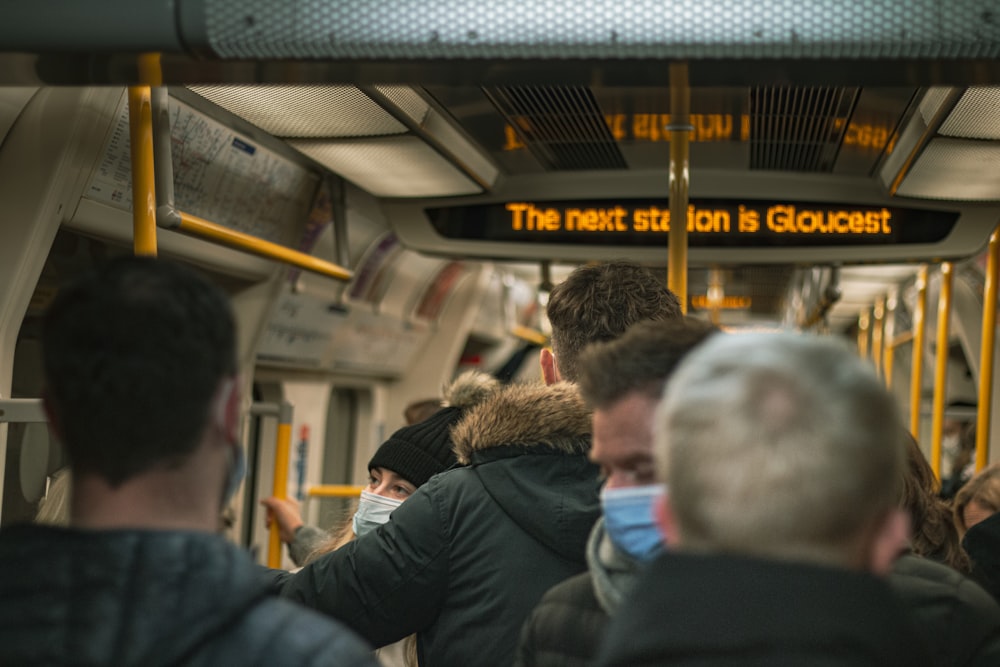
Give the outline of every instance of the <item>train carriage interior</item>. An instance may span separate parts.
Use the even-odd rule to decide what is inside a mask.
[[[683,173],[687,201],[686,301],[689,312],[732,331],[793,328],[844,337],[869,359],[896,395],[906,418],[919,409],[922,446],[930,452],[933,403],[940,385],[952,418],[969,420],[997,404],[978,405],[990,238],[1000,219],[1000,69],[991,58],[997,29],[951,41],[953,51],[908,50],[836,53],[780,35],[755,58],[724,50],[719,58],[672,52],[613,55],[614,33],[561,59],[550,47],[517,58],[499,28],[456,36],[469,55],[399,50],[360,31],[346,52],[282,53],[283,36],[268,40],[268,9],[256,8],[196,49],[190,34],[168,49],[165,30],[137,30],[119,39],[98,27],[81,37],[56,28],[43,35],[29,10],[19,10],[0,32],[0,304],[0,399],[37,399],[41,392],[38,320],[62,282],[108,257],[133,252],[133,160],[129,89],[160,82],[152,114],[156,194],[184,213],[343,268],[341,280],[168,227],[156,230],[157,254],[197,266],[230,293],[239,321],[241,362],[248,390],[245,443],[252,466],[233,520],[233,537],[265,558],[268,537],[257,501],[273,493],[280,404],[292,406],[288,495],[300,498],[309,521],[321,525],[336,521],[352,488],[367,478],[365,463],[385,436],[403,424],[403,408],[412,401],[438,395],[443,384],[468,367],[519,381],[538,380],[537,350],[547,343],[546,291],[580,263],[628,257],[667,277],[672,191]],[[1,524],[32,518],[52,474],[66,463],[31,406],[8,401],[0,436]],[[948,302],[944,346],[937,312]],[[923,364],[914,393],[914,356]],[[255,26],[258,47],[241,32]],[[941,376],[934,371],[943,353],[948,361]]]

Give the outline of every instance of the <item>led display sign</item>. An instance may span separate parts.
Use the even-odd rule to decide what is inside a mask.
[[[691,200],[685,221],[689,235],[689,244],[694,247],[724,247],[817,246],[936,243],[948,236],[959,216],[955,212],[866,205],[848,205],[785,201]],[[445,238],[482,241],[638,246],[666,244],[671,222],[668,202],[664,200],[597,200],[593,201],[520,201],[483,205],[425,209],[434,229]]]

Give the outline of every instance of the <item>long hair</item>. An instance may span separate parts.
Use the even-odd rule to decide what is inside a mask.
[[[917,442],[910,433],[906,432],[907,462],[901,492],[900,505],[910,513],[912,524],[911,548],[914,553],[947,565],[960,572],[967,574],[971,569],[971,563],[966,553],[961,547],[959,534],[952,519],[950,506],[937,496],[937,481]]]

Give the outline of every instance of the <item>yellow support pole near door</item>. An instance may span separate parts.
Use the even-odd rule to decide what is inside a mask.
[[[941,265],[941,283],[939,300],[935,360],[935,371],[932,418],[931,449],[931,466],[936,476],[940,481],[941,473],[942,439],[947,375],[949,324],[951,308],[953,276],[953,264],[944,261]]]
[[[920,426],[922,390],[923,353],[925,342],[925,328],[927,297],[928,268],[925,264],[918,272],[916,281],[917,295],[912,328],[913,332],[912,359],[910,397],[910,434],[919,441],[920,433]]]
[[[989,459],[989,452],[994,371],[994,352],[995,348],[998,280],[1000,269],[1000,227],[991,234],[988,250],[984,290],[984,310],[982,328],[980,362],[980,376],[978,397],[975,468],[977,472],[986,467]]]
[[[273,479],[273,496],[279,499],[286,499],[291,447],[292,423],[292,405],[285,401],[280,404],[279,420],[277,432]],[[279,568],[281,564],[281,555],[282,545],[277,521],[272,521],[270,529],[267,563],[270,568]]]
[[[883,343],[885,320],[885,299],[881,297],[875,303],[873,311],[872,329],[871,336],[871,350],[874,367],[877,376],[883,377],[882,358],[883,360]]]
[[[683,314],[687,312],[687,252],[688,248],[687,219],[689,192],[689,134],[692,128],[689,121],[690,93],[688,77],[688,67],[686,63],[670,64],[670,123],[668,127],[670,136],[670,175],[669,190],[670,220],[668,236],[668,287],[679,298]]]
[[[132,197],[134,254],[138,256],[157,256],[156,218],[156,204],[154,170],[154,149],[151,86],[162,86],[162,73],[160,65],[160,54],[156,53],[139,54],[137,66],[142,85],[128,87],[130,155],[132,178]]]

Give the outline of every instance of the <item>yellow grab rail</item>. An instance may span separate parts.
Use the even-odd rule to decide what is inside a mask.
[[[280,404],[279,419],[277,431],[275,459],[274,464],[272,496],[281,499],[286,499],[291,447],[292,421],[292,408],[290,404],[284,401]],[[268,566],[272,568],[279,568],[281,564],[281,553],[282,545],[277,521],[272,521],[270,529],[267,562]]]
[[[542,332],[520,325],[516,325],[511,331],[512,335],[520,339],[530,343],[536,344],[543,347],[549,344],[549,337]]]
[[[188,234],[242,251],[269,259],[277,260],[306,270],[347,282],[352,278],[353,272],[337,265],[304,253],[208,221],[186,213],[179,212],[180,222],[177,229]]]
[[[311,497],[336,498],[352,498],[360,496],[361,491],[367,487],[362,486],[347,485],[316,485],[308,487],[307,495]]]
[[[931,449],[931,466],[936,476],[940,479],[943,425],[947,376],[949,324],[951,308],[953,277],[953,265],[949,262],[942,262],[941,267],[941,283],[939,299],[935,361],[935,373],[932,418]]]
[[[671,116],[668,128],[670,136],[670,169],[669,192],[670,222],[668,233],[668,287],[680,300],[682,314],[688,311],[687,269],[688,257],[687,216],[689,193],[689,133],[693,129],[689,124],[690,92],[687,63],[675,63],[670,65],[670,104]]]
[[[351,271],[332,263],[260,238],[231,229],[176,210],[173,199],[173,179],[166,94],[151,100],[150,86],[138,86],[129,89],[130,115],[130,134],[132,141],[133,201],[134,216],[143,215],[141,228],[136,216],[136,254],[155,254],[155,226],[183,232],[202,239],[343,281],[349,281],[353,275]],[[154,77],[159,71],[158,62],[150,59],[140,60],[140,68],[144,76]],[[159,193],[161,201],[156,202],[155,175],[160,175],[162,187]],[[153,114],[158,116],[160,137],[153,138]],[[148,252],[148,237],[151,233],[153,244],[152,253]],[[149,227],[150,213],[155,223]],[[134,106],[136,122],[132,123]],[[154,150],[154,138],[158,147]]]
[[[858,333],[857,340],[859,357],[867,361],[869,349],[870,321],[870,313],[864,312],[859,315],[858,326]]]
[[[980,360],[980,374],[978,398],[976,441],[975,470],[980,471],[986,466],[989,459],[989,451],[994,369],[994,355],[996,332],[998,273],[1000,265],[1000,227],[992,233],[989,241],[984,289],[984,308]]]
[[[882,362],[884,330],[885,324],[885,298],[879,298],[876,302],[874,306],[871,336],[871,353],[876,375],[881,377],[883,374]]]
[[[910,395],[910,431],[912,436],[919,441],[920,416],[922,393],[923,354],[924,348],[927,295],[928,269],[926,264],[919,269],[916,282],[917,296],[914,314],[913,329],[913,346]]]
[[[130,156],[132,171],[132,201],[134,254],[138,256],[157,256],[156,219],[156,200],[154,182],[154,165],[151,90],[149,85],[141,85],[128,87],[129,130],[130,140]]]

